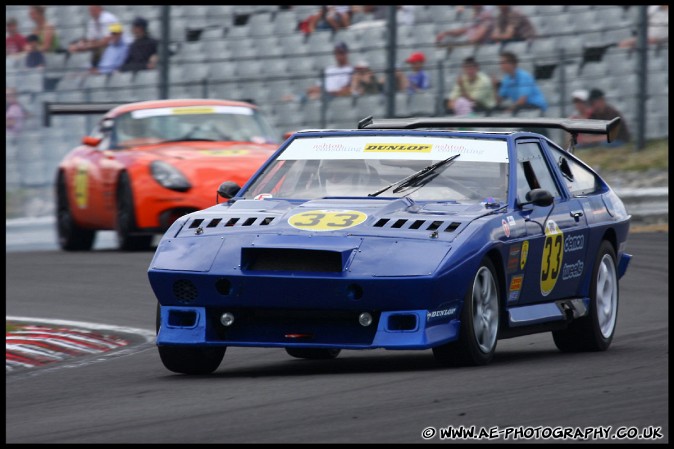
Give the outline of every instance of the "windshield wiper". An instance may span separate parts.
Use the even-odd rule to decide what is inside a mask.
[[[391,188],[397,186],[392,193],[396,193],[408,186],[412,185],[416,181],[420,180],[426,177],[437,169],[447,164],[457,158],[461,154],[456,154],[446,159],[440,161],[426,167],[401,180],[395,182],[375,192],[367,195],[373,197],[377,196],[382,193]]]

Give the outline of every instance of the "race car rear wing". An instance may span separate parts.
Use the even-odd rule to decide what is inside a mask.
[[[620,116],[610,120],[547,118],[456,118],[452,117],[440,118],[385,119],[373,120],[372,115],[358,122],[358,129],[407,129],[430,128],[476,127],[499,128],[557,128],[562,129],[570,133],[574,143],[578,133],[597,134],[606,134],[608,143],[615,140],[619,128]]]
[[[43,125],[48,128],[51,124],[51,115],[69,115],[92,114],[104,114],[116,107],[126,103],[120,102],[71,102],[67,103],[55,102],[44,102],[44,118]]]

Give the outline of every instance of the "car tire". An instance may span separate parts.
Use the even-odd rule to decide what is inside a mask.
[[[496,347],[500,322],[500,313],[501,295],[496,270],[490,259],[485,258],[480,265],[466,294],[462,308],[461,321],[458,340],[433,348],[433,353],[437,363],[444,366],[475,366],[488,364],[492,360]]]
[[[96,234],[96,230],[85,229],[76,224],[73,218],[68,198],[68,191],[64,174],[60,172],[57,179],[56,197],[56,222],[58,242],[61,249],[67,251],[88,251],[92,249]]]
[[[341,350],[333,348],[285,348],[286,352],[291,356],[297,358],[304,359],[323,360],[330,359],[334,359],[340,354]]]
[[[207,348],[181,347],[173,346],[158,346],[158,351],[162,362],[167,369],[173,372],[182,374],[197,375],[209,374],[215,371],[219,366],[223,358],[227,347]],[[161,305],[157,304],[156,311],[156,332],[158,335],[161,324],[160,307]]]
[[[153,239],[153,235],[132,235],[137,231],[135,217],[135,207],[133,203],[133,199],[131,185],[128,174],[125,172],[120,175],[117,192],[117,214],[116,229],[118,245],[119,249],[126,251],[142,251],[150,249],[151,244]]]
[[[588,315],[571,322],[566,329],[552,332],[554,342],[558,349],[563,352],[605,351],[610,345],[614,335],[617,321],[619,289],[615,250],[609,241],[604,240],[600,246],[594,265],[590,287],[590,302]]]

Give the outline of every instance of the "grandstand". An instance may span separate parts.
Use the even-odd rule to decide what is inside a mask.
[[[170,98],[198,97],[251,100],[261,107],[280,131],[319,127],[353,128],[363,116],[386,117],[386,100],[383,95],[335,98],[323,109],[320,101],[301,104],[282,100],[288,95],[300,93],[320,79],[322,68],[333,62],[333,43],[344,40],[350,47],[350,62],[367,59],[376,73],[385,74],[387,30],[367,13],[357,13],[350,28],[336,32],[318,31],[306,37],[297,29],[298,22],[317,10],[319,5],[299,5],[288,8],[272,5],[170,5]],[[645,101],[647,117],[646,139],[668,136],[668,45],[648,48],[647,98],[638,98],[639,57],[636,53],[613,44],[632,35],[637,23],[638,6],[525,5],[514,7],[531,18],[539,35],[532,43],[514,42],[504,48],[519,55],[520,67],[539,76],[537,81],[550,105],[546,117],[567,116],[572,113],[571,91],[596,87],[606,92],[608,101],[622,111],[634,135],[639,101]],[[50,128],[42,127],[44,101],[133,101],[160,98],[158,70],[86,76],[89,54],[48,53],[44,70],[18,68],[15,58],[6,58],[6,84],[17,89],[20,102],[31,114],[19,138],[6,137],[7,190],[25,187],[50,187],[57,162],[93,127],[98,117],[56,117]],[[462,59],[473,54],[486,74],[499,75],[500,44],[459,47],[450,52],[435,46],[435,34],[468,20],[470,12],[459,13],[455,6],[423,5],[415,8],[415,24],[397,26],[397,66],[404,67],[404,60],[412,51],[423,51],[426,55],[433,88],[422,94],[396,93],[396,116],[445,116],[444,100],[460,71]],[[56,26],[63,45],[83,35],[89,15],[86,6],[51,6],[46,7],[48,20]],[[160,39],[162,5],[111,5],[104,7],[119,17],[127,29],[135,16],[147,18],[151,35]],[[20,33],[28,35],[32,24],[28,18],[28,6],[6,5],[6,16],[18,18]]]

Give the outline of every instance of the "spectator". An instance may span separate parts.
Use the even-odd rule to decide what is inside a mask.
[[[354,72],[351,81],[351,89],[352,95],[356,96],[372,94],[380,94],[383,90],[383,81],[377,78],[377,77],[371,69],[367,61],[361,60],[354,67]]]
[[[365,5],[358,7],[354,7],[355,11],[372,14],[372,20],[367,20],[360,22],[362,27],[369,26],[384,25],[387,18],[387,12],[390,6],[384,5]],[[396,5],[396,21],[398,25],[414,25],[415,21],[415,5]]]
[[[8,18],[6,24],[6,56],[14,55],[21,53],[25,51],[26,43],[26,39],[18,30],[18,26],[16,18]]]
[[[68,50],[71,52],[91,51],[91,67],[97,67],[103,52],[108,44],[110,38],[108,30],[110,25],[120,22],[116,16],[99,5],[88,5],[90,18],[87,24],[87,30],[84,38],[70,44]]]
[[[136,17],[132,24],[132,31],[135,39],[130,46],[126,60],[119,70],[123,72],[126,71],[135,71],[156,68],[158,41],[148,35],[148,24],[147,20],[141,17]]]
[[[606,137],[602,135],[588,135],[584,140],[584,146],[596,144],[606,147],[618,147],[628,143],[631,139],[627,124],[623,115],[614,107],[606,101],[604,92],[599,89],[595,88],[590,91],[588,99],[591,109],[590,119],[611,120],[617,117],[621,118],[617,135],[615,140],[611,142],[606,142]]]
[[[329,97],[340,96],[347,96],[351,95],[351,79],[354,69],[350,64],[348,58],[349,54],[348,46],[343,42],[338,42],[334,47],[334,54],[336,65],[329,66],[325,68],[324,72],[325,90]],[[321,95],[321,84],[310,87],[307,91],[307,95],[309,99],[319,99]]]
[[[408,81],[407,88],[407,92],[411,94],[421,91],[429,89],[430,85],[430,78],[428,74],[424,69],[425,59],[425,54],[422,52],[413,52],[405,61],[412,67],[412,73],[409,73],[407,77]]]
[[[27,51],[25,59],[25,66],[28,68],[40,68],[46,65],[44,54],[39,50],[39,40],[37,35],[31,34],[26,38],[27,44]]]
[[[649,45],[659,45],[657,44],[668,42],[668,5],[649,5],[647,13],[648,19],[647,41]],[[620,42],[618,47],[633,49],[636,45],[636,37],[631,37]]]
[[[317,30],[329,30],[334,32],[338,30],[348,28],[351,22],[351,7],[347,5],[323,5],[319,11],[315,14],[311,15],[304,21],[304,25],[300,24],[300,29],[306,34],[310,34]]]
[[[589,119],[592,111],[588,101],[589,99],[589,92],[583,88],[572,92],[572,101],[575,111],[568,118],[575,119]],[[590,135],[584,134],[577,134],[576,145],[583,145],[587,143],[587,137]]]
[[[17,98],[16,91],[14,88],[6,88],[6,131],[7,135],[14,138],[19,135],[27,115],[25,110],[19,102]]]
[[[528,18],[523,14],[515,10],[510,5],[498,4],[499,12],[495,24],[490,37],[493,42],[499,42],[504,45],[510,42],[521,41],[530,41],[535,37],[536,33],[534,26]]]
[[[479,5],[472,5],[473,15],[472,21],[467,25],[441,32],[436,35],[436,44],[450,47],[455,45],[478,44],[482,44],[489,43],[495,20],[490,7]],[[447,42],[448,38],[451,38],[451,42]]]
[[[457,77],[457,81],[451,92],[447,101],[447,110],[457,115],[467,115],[477,112],[485,112],[488,114],[496,106],[496,99],[492,81],[489,76],[480,70],[477,61],[472,57],[466,57],[463,62],[463,73]]]
[[[38,35],[39,43],[38,49],[43,52],[53,52],[60,49],[59,39],[54,26],[49,23],[46,18],[46,6],[39,6],[33,5],[29,7],[29,15],[35,26],[31,34]]]
[[[524,70],[517,67],[518,59],[514,53],[505,51],[500,54],[500,66],[505,75],[501,79],[497,102],[499,110],[504,110],[516,115],[519,110],[526,109],[540,109],[542,116],[547,108],[547,103],[541,91],[537,85],[532,75]]]
[[[129,46],[122,38],[123,28],[121,24],[117,23],[109,26],[110,39],[109,42],[101,56],[98,66],[90,70],[91,73],[98,74],[109,74],[120,68],[126,59],[128,54]]]

